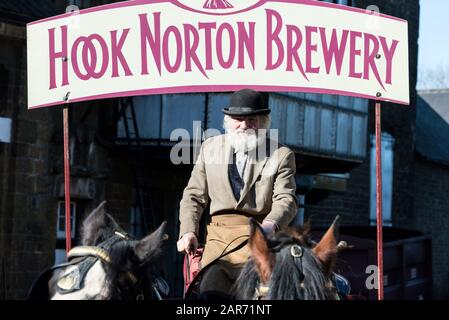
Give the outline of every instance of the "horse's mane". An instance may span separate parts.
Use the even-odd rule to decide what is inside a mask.
[[[249,300],[253,299],[255,292],[255,288],[257,288],[259,284],[259,277],[256,271],[254,261],[250,258],[244,266],[232,290],[233,294],[238,299]]]
[[[333,299],[332,291],[327,278],[320,265],[312,252],[312,243],[307,235],[307,231],[291,229],[286,232],[279,233],[272,238],[267,240],[269,249],[275,256],[275,263],[272,272],[269,284],[269,290],[265,298],[276,300],[306,300]],[[255,290],[260,284],[259,276],[257,272],[254,260],[251,257],[244,267],[238,279],[234,288],[234,292],[239,299],[253,299],[255,294]],[[291,246],[296,244],[301,246],[303,254],[301,258],[293,258],[290,251]]]

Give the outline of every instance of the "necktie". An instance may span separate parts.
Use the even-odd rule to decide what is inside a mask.
[[[240,200],[241,191],[244,186],[244,179],[243,179],[245,171],[246,163],[246,154],[241,154],[233,153],[233,162],[229,166],[229,175],[234,196],[235,196],[236,200]]]

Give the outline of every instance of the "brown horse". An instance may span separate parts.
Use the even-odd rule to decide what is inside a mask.
[[[336,237],[338,217],[317,244],[311,241],[307,228],[290,229],[286,232],[280,232],[270,239],[266,237],[259,223],[251,219],[249,244],[251,252],[251,257],[244,267],[234,287],[235,296],[239,299],[300,300],[320,300],[325,299],[330,300],[338,298],[332,271],[337,257],[338,249]]]
[[[41,275],[33,286],[29,295],[29,299],[81,300],[98,299],[149,299],[160,298],[163,292],[167,293],[168,288],[159,276],[158,264],[162,249],[162,245],[167,236],[165,232],[166,222],[163,222],[159,228],[151,234],[139,241],[130,238],[106,211],[104,201],[84,220],[82,231],[82,246],[73,248],[68,255],[69,262],[50,268]]]

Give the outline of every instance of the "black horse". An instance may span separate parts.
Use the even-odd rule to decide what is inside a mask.
[[[286,232],[280,232],[268,240],[260,226],[254,219],[249,222],[251,227],[249,242],[251,253],[251,258],[245,265],[234,287],[235,296],[239,299],[247,300],[252,299],[285,300],[329,300],[338,299],[334,276],[332,271],[337,257],[338,249],[336,237],[338,216],[317,245],[311,241],[307,228],[290,229]]]
[[[106,202],[104,201],[83,221],[82,236],[82,246],[73,248],[68,255],[69,262],[50,268],[41,275],[33,286],[29,294],[29,299],[81,300],[94,299],[106,300],[111,299],[156,299],[167,293],[168,288],[160,276],[159,263],[159,258],[162,252],[162,245],[167,236],[165,232],[166,222],[163,222],[157,230],[139,241],[130,238],[118,225],[105,209]]]

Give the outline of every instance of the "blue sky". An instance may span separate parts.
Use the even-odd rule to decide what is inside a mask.
[[[420,26],[419,45],[418,68],[431,68],[440,65],[449,65],[449,0],[420,0]]]

